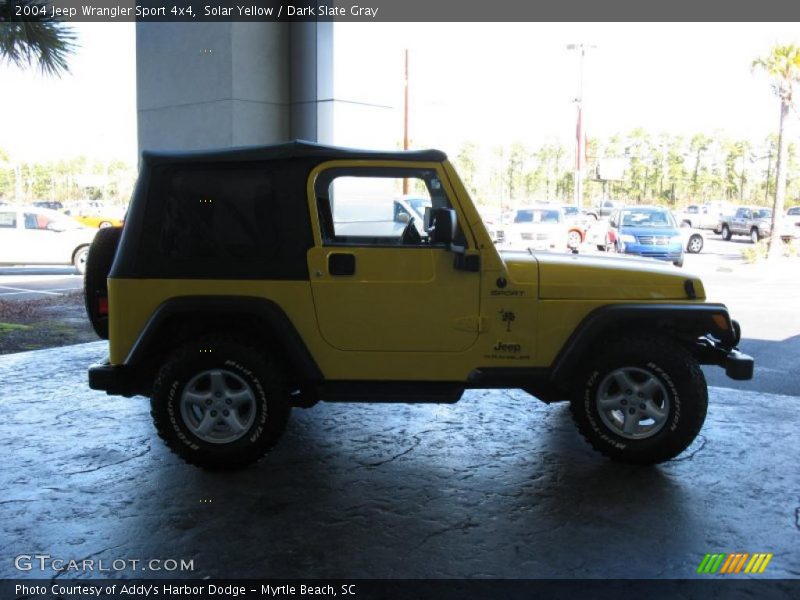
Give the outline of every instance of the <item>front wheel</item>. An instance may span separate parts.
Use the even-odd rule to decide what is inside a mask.
[[[580,246],[583,241],[583,237],[580,231],[576,230],[570,230],[568,233],[568,248],[572,249]]]
[[[580,432],[593,448],[613,460],[633,464],[647,465],[666,461],[680,454],[692,443],[704,423],[708,401],[706,381],[695,358],[681,345],[667,337],[642,335],[619,339],[597,358],[580,379],[580,385],[573,395],[571,406],[572,415]]]
[[[183,347],[173,354],[161,370],[154,385],[151,401],[151,413],[158,433],[170,449],[190,464],[210,469],[223,470],[239,468],[256,461],[275,445],[284,432],[290,412],[289,395],[277,365],[256,350],[234,341],[209,338]]]
[[[750,233],[751,243],[756,244],[759,242],[760,238],[759,232],[757,228],[753,227]]]
[[[732,238],[732,234],[728,226],[729,225],[723,225],[721,229],[721,235],[723,240],[728,241]]]
[[[698,234],[692,234],[688,240],[686,250],[688,252],[693,254],[701,252],[704,244],[703,237]]]

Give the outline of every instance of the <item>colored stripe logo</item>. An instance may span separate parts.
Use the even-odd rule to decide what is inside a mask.
[[[697,574],[758,574],[763,573],[773,556],[773,553],[735,553],[723,554],[706,554],[697,569]]]

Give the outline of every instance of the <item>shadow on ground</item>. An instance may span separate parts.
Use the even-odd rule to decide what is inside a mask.
[[[651,469],[615,465],[594,454],[575,432],[566,405],[545,406],[520,391],[475,391],[455,405],[321,404],[309,411],[296,410],[286,437],[267,458],[254,467],[235,473],[208,473],[183,464],[163,447],[150,424],[147,400],[112,398],[85,388],[85,367],[105,353],[104,343],[99,343],[0,357],[1,403],[8,417],[0,423],[3,452],[0,563],[1,577],[51,577],[53,573],[14,571],[14,555],[42,553],[66,559],[193,559],[194,570],[180,573],[122,571],[114,576],[419,578],[424,577],[692,577],[705,552],[773,552],[771,576],[800,577],[797,543],[800,535],[800,476],[796,467],[800,453],[794,405],[784,397],[712,388],[709,420],[695,444],[678,459]]]

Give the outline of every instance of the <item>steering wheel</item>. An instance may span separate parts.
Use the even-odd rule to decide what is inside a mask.
[[[404,245],[416,245],[421,244],[422,238],[415,225],[415,218],[411,217],[403,231],[401,237],[401,243]]]

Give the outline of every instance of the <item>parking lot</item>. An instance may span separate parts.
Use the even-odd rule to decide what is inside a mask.
[[[27,300],[49,296],[58,296],[70,291],[83,289],[83,277],[77,274],[73,267],[57,267],[10,267],[0,268],[0,300],[14,301],[19,300]]]

